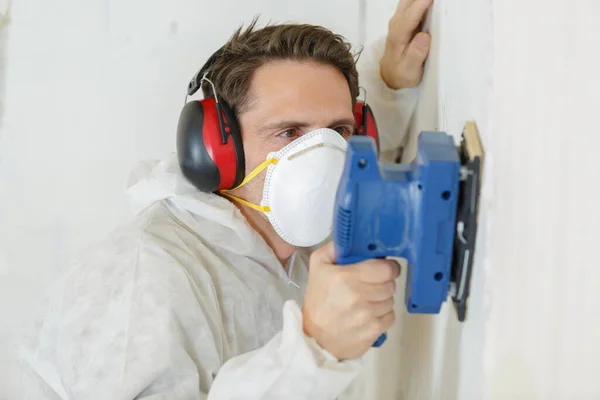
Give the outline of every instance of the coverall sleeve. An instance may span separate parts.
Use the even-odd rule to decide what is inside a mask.
[[[202,371],[211,368],[201,360],[194,360],[192,356],[187,354],[181,343],[177,345],[180,351],[179,361],[167,368],[156,369],[155,372],[161,372],[154,381],[148,380],[149,385],[134,399],[147,400],[180,399],[219,400],[278,400],[282,399],[299,400],[333,400],[346,390],[363,367],[359,360],[340,361],[319,346],[315,341],[304,334],[302,327],[302,316],[299,306],[291,300],[285,304],[283,309],[284,323],[282,331],[278,333],[264,346],[251,352],[245,353],[230,359],[222,365],[210,387],[202,377]],[[200,363],[200,383],[194,365],[195,361]],[[207,348],[219,347],[208,343]]]
[[[104,245],[100,251],[96,251],[59,283],[46,318],[24,358],[34,382],[29,390],[36,393],[24,399],[72,400],[199,400],[336,399],[351,383],[362,367],[360,360],[339,361],[303,333],[301,307],[291,299],[283,304],[283,328],[266,344],[256,350],[227,359],[224,355],[225,339],[214,283],[204,269],[196,269],[197,275],[193,276],[181,266],[195,261],[186,258],[181,245],[171,246],[164,235],[139,244],[136,235],[124,234],[120,239]],[[154,229],[145,235],[164,234],[165,229]]]
[[[315,341],[304,334],[302,327],[302,316],[299,306],[292,300],[285,303],[283,311],[284,323],[282,331],[277,334],[262,348],[233,358],[224,364],[212,385],[208,398],[209,400],[244,399],[335,399],[346,389],[361,370],[363,364],[358,360],[340,361],[319,346]]]
[[[373,111],[379,135],[380,153],[382,160],[393,162],[399,149],[405,146],[408,140],[411,120],[417,105],[419,89],[418,87],[395,90],[388,87],[380,75],[380,61],[383,55],[386,37],[382,37],[365,47],[360,56],[357,65],[359,76],[359,85],[366,91],[366,101]]]

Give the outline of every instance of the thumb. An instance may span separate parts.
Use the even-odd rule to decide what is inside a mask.
[[[423,65],[429,53],[431,41],[431,38],[429,34],[422,32],[418,32],[410,43],[406,51],[405,62],[405,70],[407,75],[414,79],[420,77]]]
[[[316,264],[335,264],[335,249],[333,241],[331,241],[326,244],[312,253],[310,263],[311,265]]]

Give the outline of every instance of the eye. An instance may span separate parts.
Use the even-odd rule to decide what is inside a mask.
[[[291,128],[279,134],[278,133],[278,137],[289,139],[295,138],[300,136],[301,134],[298,129],[294,128]]]
[[[340,126],[335,128],[334,128],[340,135],[344,137],[348,137],[352,134],[354,130],[353,127],[347,126]]]

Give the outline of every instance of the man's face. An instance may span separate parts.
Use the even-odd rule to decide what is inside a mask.
[[[329,128],[337,131],[347,140],[354,130],[354,121],[351,95],[348,83],[343,74],[333,67],[308,61],[270,61],[257,69],[251,82],[249,102],[245,110],[238,118],[242,134],[246,163],[246,175],[267,158],[269,152],[277,151],[308,132],[320,128]],[[266,172],[263,172],[246,185],[235,191],[235,195],[255,204],[260,204]]]

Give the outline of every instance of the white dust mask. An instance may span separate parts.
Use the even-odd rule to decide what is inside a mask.
[[[322,242],[330,235],[332,228],[335,196],[344,165],[347,145],[345,139],[337,132],[331,129],[321,128],[310,132],[293,141],[278,151],[267,154],[266,160],[253,170],[238,187],[244,185],[266,168],[267,172],[263,192],[263,198],[259,206],[221,191],[221,193],[253,208],[264,212],[277,233],[287,242],[297,247],[310,247]]]

